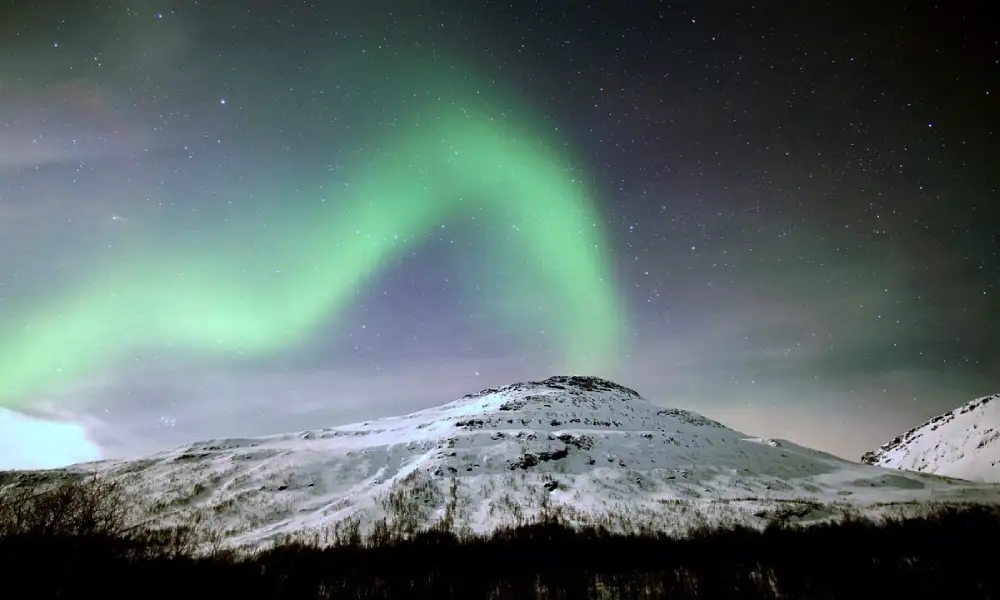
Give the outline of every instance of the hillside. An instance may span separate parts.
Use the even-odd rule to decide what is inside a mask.
[[[956,409],[933,418],[863,456],[862,463],[889,468],[910,470],[983,482],[1000,482],[1000,394],[976,399]]]
[[[251,439],[229,439],[200,442],[137,460],[95,463],[74,467],[71,472],[93,471],[128,480],[131,491],[156,507],[152,518],[170,524],[200,513],[204,523],[222,530],[229,544],[257,544],[284,534],[321,537],[335,524],[352,517],[365,529],[383,517],[422,527],[446,517],[457,527],[481,532],[535,518],[540,512],[557,510],[572,521],[624,527],[641,523],[672,532],[703,524],[743,523],[760,525],[777,515],[806,521],[825,519],[848,510],[879,511],[886,505],[925,500],[998,500],[997,488],[858,464],[782,440],[754,438],[692,412],[653,405],[631,389],[592,377],[555,377],[486,390],[433,409],[353,425]],[[7,484],[33,484],[61,473],[52,471],[8,475]]]

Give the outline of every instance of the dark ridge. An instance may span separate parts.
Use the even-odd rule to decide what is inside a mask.
[[[77,482],[85,478],[85,474],[67,469],[50,469],[48,470],[18,470],[0,471],[0,488],[7,486],[32,488],[68,482]]]

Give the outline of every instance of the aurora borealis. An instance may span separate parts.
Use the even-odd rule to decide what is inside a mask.
[[[117,0],[99,5],[17,1],[0,9],[0,466],[48,466],[103,456],[132,456],[203,438],[258,435],[328,426],[426,408],[487,387],[570,372],[600,375],[635,388],[652,402],[694,410],[746,432],[784,438],[852,458],[925,419],[1000,388],[997,216],[999,81],[987,16],[967,7],[916,7],[898,13],[853,0],[838,7],[736,2],[593,4],[396,0],[270,4],[229,1]]]
[[[480,234],[487,237],[488,268],[501,272],[504,260],[510,262],[512,275],[499,284],[489,306],[510,329],[520,328],[530,314],[548,325],[562,355],[557,361],[567,373],[586,368],[588,359],[605,366],[615,362],[623,332],[622,313],[608,267],[603,229],[586,186],[573,178],[573,164],[544,146],[529,129],[491,119],[482,107],[458,102],[449,109],[420,111],[410,127],[382,141],[385,148],[331,199],[334,210],[325,210],[325,199],[298,217],[298,225],[273,237],[240,225],[225,228],[204,246],[158,249],[129,255],[123,263],[100,268],[107,276],[61,294],[58,301],[7,326],[0,360],[0,398],[8,405],[124,359],[139,349],[163,349],[209,356],[269,355],[294,347],[319,326],[337,318],[372,274],[456,213],[473,212],[483,224]],[[272,257],[264,266],[247,259],[260,250]],[[262,247],[251,252],[247,240]]]

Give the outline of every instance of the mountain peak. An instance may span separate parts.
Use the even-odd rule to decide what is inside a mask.
[[[635,390],[600,377],[579,375],[556,375],[540,381],[519,382],[470,394],[446,406],[464,406],[471,412],[479,412],[485,417],[492,416],[500,422],[511,419],[510,413],[532,413],[540,427],[546,424],[545,419],[538,419],[537,414],[552,416],[547,423],[549,427],[557,427],[563,423],[584,423],[592,427],[607,427],[615,429],[656,428],[653,422],[668,419],[697,427],[706,426],[729,429],[722,424],[690,411],[656,406],[648,402]],[[522,426],[528,423],[521,417]]]
[[[1000,393],[975,399],[953,410],[935,417],[911,429],[876,449],[865,453],[861,459],[862,463],[882,467],[923,472],[985,482],[1000,482]]]
[[[534,389],[567,390],[581,392],[613,392],[620,395],[622,399],[630,398],[641,399],[640,395],[635,390],[596,376],[576,375],[556,375],[540,381],[518,382],[495,388],[488,388],[475,393],[466,395],[465,399],[481,397],[488,395],[523,391]]]

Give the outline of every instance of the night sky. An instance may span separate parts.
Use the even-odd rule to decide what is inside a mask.
[[[110,0],[102,2],[4,0],[0,5],[0,466],[51,466],[100,457],[128,457],[205,438],[267,434],[336,425],[435,406],[483,388],[564,373],[593,373],[634,388],[654,403],[694,410],[751,434],[780,437],[853,459],[921,421],[1000,388],[1000,31],[986,2],[663,2],[396,0],[300,2]]]

